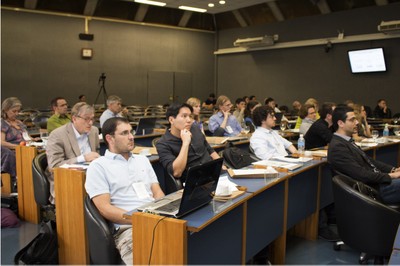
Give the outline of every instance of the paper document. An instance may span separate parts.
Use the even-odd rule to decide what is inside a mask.
[[[81,169],[86,170],[89,166],[89,164],[63,164],[65,165],[61,165],[60,168],[65,168],[72,169],[70,168],[77,169]]]
[[[228,172],[232,178],[274,178],[279,176],[279,172],[277,171],[272,167],[269,166],[265,169],[261,169],[257,168],[253,169],[237,169],[239,170],[229,169]]]
[[[278,156],[276,157],[272,157],[271,160],[278,161],[280,161],[292,163],[304,163],[313,160],[313,158],[304,157],[294,158],[286,157],[282,156]]]
[[[237,188],[237,184],[234,183],[229,180],[227,175],[223,175],[225,176],[220,176],[217,186],[215,194],[217,195],[215,196],[225,196],[233,194],[231,193],[238,190]]]
[[[289,170],[293,170],[302,167],[302,164],[289,163],[285,162],[268,160],[263,160],[261,161],[260,161],[252,163],[253,165],[258,166],[263,166],[267,167],[268,166],[280,168],[284,168]]]

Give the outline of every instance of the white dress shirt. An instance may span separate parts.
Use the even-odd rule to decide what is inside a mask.
[[[293,144],[281,136],[275,131],[261,127],[257,127],[257,128],[250,139],[250,145],[254,152],[257,157],[264,160],[267,160],[275,156],[284,156],[288,155],[287,149]]]
[[[91,152],[91,148],[90,146],[88,133],[80,134],[75,128],[73,124],[72,123],[72,127],[74,131],[81,153],[81,155],[77,157],[77,161],[78,163],[82,163],[86,161],[85,160],[84,155]]]

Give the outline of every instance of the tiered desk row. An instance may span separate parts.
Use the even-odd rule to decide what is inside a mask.
[[[232,181],[247,188],[247,192],[240,197],[224,203],[215,202],[180,219],[165,218],[157,227],[152,253],[151,264],[243,264],[264,247],[271,243],[271,259],[273,263],[281,264],[285,263],[286,237],[289,232],[312,241],[317,238],[319,210],[333,202],[331,187],[331,171],[325,160],[314,160],[293,172],[281,173],[277,179],[236,179]],[[57,168],[55,172],[56,209],[60,264],[90,264],[84,216],[84,198],[86,194],[84,187],[85,171]],[[35,223],[40,222],[39,209],[33,197],[32,174],[32,160],[37,153],[36,148],[21,146],[17,148],[17,165],[19,204],[19,214],[22,219]],[[132,213],[134,248],[134,264],[148,264],[154,226],[162,217],[144,213]],[[373,157],[400,167],[400,143],[390,143],[380,144],[367,150]],[[155,169],[159,166],[157,156],[151,156],[151,160]]]

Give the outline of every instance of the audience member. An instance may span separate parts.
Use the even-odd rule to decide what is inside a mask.
[[[127,113],[127,109],[122,109],[122,99],[116,95],[112,95],[107,98],[107,108],[102,114],[100,117],[100,124],[101,128],[102,126],[106,120],[112,117],[123,117],[121,113],[125,114]]]
[[[238,122],[238,123],[242,125],[244,122],[244,114],[246,107],[246,102],[242,98],[238,98],[235,103],[236,107],[234,112],[233,113],[233,114],[236,118]]]
[[[94,116],[94,108],[83,102],[81,102],[74,105],[71,111],[72,118],[72,122],[71,122],[56,129],[50,134],[46,148],[48,167],[47,175],[50,183],[50,189],[51,195],[50,200],[53,204],[55,199],[54,190],[54,177],[52,172],[53,168],[66,164],[71,164],[88,162],[92,161],[100,156],[97,152],[99,148],[99,133],[97,128],[93,126]]]
[[[84,94],[80,94],[82,95],[79,95],[78,99],[79,101],[77,102],[86,102],[86,96]]]
[[[358,122],[357,127],[357,131],[353,134],[353,138],[358,141],[365,137],[370,138],[372,137],[370,127],[367,121],[367,117],[365,109],[363,105],[357,104],[353,104],[354,113]]]
[[[314,106],[315,107],[316,115],[316,119],[319,119],[320,117],[318,110],[319,112],[319,107],[318,102],[317,100],[313,98],[308,98],[304,104],[309,104]],[[301,117],[299,116],[298,116],[295,127],[295,129],[299,129],[301,125],[302,121]]]
[[[248,96],[244,96],[242,97],[245,102],[246,106],[250,100]]]
[[[241,133],[242,129],[241,126],[236,119],[230,112],[232,105],[230,99],[226,96],[220,95],[217,100],[216,105],[219,110],[217,113],[210,117],[209,121],[209,125],[208,127],[211,133],[215,136],[235,136]]]
[[[188,167],[197,165],[219,158],[219,155],[211,148],[206,139],[198,127],[191,126],[191,121],[192,107],[184,102],[184,104],[174,103],[167,109],[166,118],[170,122],[170,127],[156,144],[156,148],[159,156],[160,163],[167,172],[169,174],[176,178],[181,178],[184,183],[186,176],[186,172]]]
[[[281,111],[277,106],[275,100],[272,98],[270,97],[265,99],[264,103],[266,106],[270,106],[274,111],[276,113],[281,113]],[[286,115],[283,115],[281,121],[287,121],[288,123],[288,119],[284,116]]]
[[[325,146],[329,143],[331,139],[333,134],[332,125],[332,113],[336,105],[330,102],[327,102],[322,105],[321,113],[321,117],[311,125],[311,126],[304,137],[305,139],[305,149],[311,149]]]
[[[334,170],[346,175],[358,181],[360,181],[378,190],[384,203],[391,204],[400,204],[400,169],[373,159],[355,144],[352,138],[352,134],[357,130],[358,121],[354,114],[353,109],[347,106],[341,106],[334,109],[332,121],[335,131],[328,149],[328,161]]]
[[[114,224],[114,240],[122,259],[126,265],[133,265],[132,240],[132,224],[131,220],[123,218],[123,214],[155,199],[158,199],[164,196],[157,179],[157,177],[150,162],[145,156],[132,154],[131,151],[134,147],[134,138],[131,127],[128,120],[124,118],[117,117],[106,120],[102,128],[102,132],[103,138],[108,148],[103,156],[93,161],[87,169],[85,187],[89,196],[103,217]]]
[[[256,156],[261,159],[267,160],[275,156],[284,156],[288,155],[287,149],[292,153],[297,153],[297,150],[292,143],[287,140],[281,136],[275,131],[273,129],[275,126],[275,113],[273,109],[269,106],[261,106],[256,108],[253,112],[253,119],[254,123],[257,127],[255,131],[250,139],[250,145]]]
[[[203,102],[202,107],[209,110],[213,110],[215,106],[216,102],[215,95],[214,93],[210,93],[208,98]]]
[[[292,104],[293,109],[291,110],[290,115],[293,116],[298,116],[299,114],[300,109],[302,105],[301,104],[299,101],[295,100]]]
[[[299,133],[305,135],[311,126],[316,120],[316,113],[314,105],[306,104],[301,107],[299,112],[299,116],[302,120],[302,122],[300,128]]]
[[[392,113],[390,109],[391,108],[388,108],[385,100],[383,99],[379,99],[377,103],[377,105],[374,110],[374,117],[377,118],[390,118],[392,117]]]
[[[53,110],[54,114],[47,120],[47,130],[49,134],[55,129],[61,126],[70,122],[71,122],[71,116],[67,114],[68,110],[68,105],[66,100],[62,97],[57,97],[51,100],[51,106]]]
[[[2,104],[1,109],[1,172],[9,173],[15,183],[16,172],[16,168],[15,147],[19,145],[24,140],[23,136],[23,132],[26,131],[26,127],[23,122],[17,119],[17,117],[21,109],[22,104],[18,98],[14,97],[10,97],[5,99]]]
[[[201,104],[200,99],[193,97],[192,97],[188,99],[186,103],[191,106],[192,106],[193,110],[192,116],[193,118],[193,122],[192,126],[195,126],[199,128],[202,132],[204,135],[204,130],[202,121],[200,119]]]
[[[255,95],[251,95],[250,97],[249,95],[249,101],[257,101],[257,100]]]
[[[251,133],[255,131],[256,126],[254,125],[252,116],[254,109],[262,105],[257,101],[250,101],[247,105],[244,112],[244,121],[245,125],[249,127]]]

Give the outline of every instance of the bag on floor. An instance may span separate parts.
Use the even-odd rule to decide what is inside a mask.
[[[58,264],[58,247],[57,238],[56,225],[54,221],[49,221],[42,224],[38,235],[26,246],[22,249],[15,255],[14,260],[15,265],[19,265],[44,264]]]

